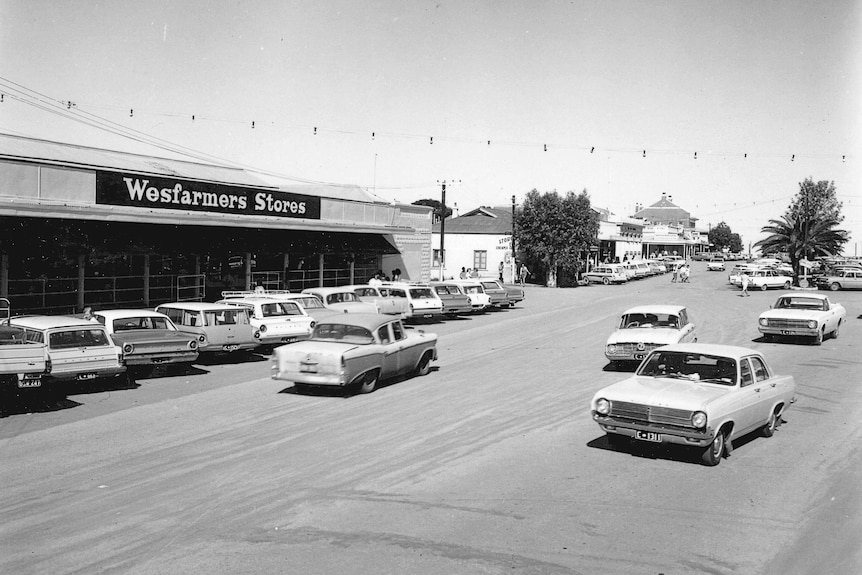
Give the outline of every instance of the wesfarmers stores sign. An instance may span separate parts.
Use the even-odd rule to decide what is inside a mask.
[[[127,206],[154,209],[174,209],[235,214],[312,219],[320,219],[320,197],[208,183],[182,181],[174,179],[124,175],[120,173],[98,171],[96,177],[96,204]]]

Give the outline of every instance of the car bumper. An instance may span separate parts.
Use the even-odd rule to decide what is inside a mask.
[[[807,336],[812,337],[817,336],[819,332],[819,328],[780,328],[757,326],[761,334],[768,335],[799,336]]]
[[[327,387],[342,387],[346,385],[349,380],[343,376],[335,374],[317,374],[290,372],[273,372],[272,379],[277,380],[289,381],[295,384],[312,386]]]
[[[76,381],[85,381],[118,376],[126,372],[126,366],[120,366],[116,367],[96,369],[90,371],[60,372],[54,371],[49,375],[45,375],[42,379],[43,383],[53,381],[63,382]]]
[[[197,351],[189,351],[187,352],[171,354],[162,354],[144,355],[128,354],[124,356],[124,361],[127,366],[156,365],[175,363],[184,363],[191,362],[197,359],[199,355]]]
[[[638,432],[654,434],[659,440],[655,442],[701,447],[705,447],[711,444],[713,439],[712,431],[708,429],[704,430],[686,429],[643,423],[619,420],[593,412],[592,416],[603,431],[638,439]]]
[[[233,344],[214,344],[202,345],[198,348],[200,353],[230,353],[238,351],[243,351],[252,350],[261,344],[255,342],[243,342],[245,343]]]
[[[259,344],[262,345],[272,345],[292,343],[299,341],[307,340],[309,336],[308,332],[303,334],[292,335],[274,334],[265,336],[258,338]]]

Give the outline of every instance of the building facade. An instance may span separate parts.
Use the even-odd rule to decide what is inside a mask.
[[[0,136],[0,297],[8,297],[17,311],[73,311],[85,306],[153,305],[173,299],[216,299],[224,289],[248,289],[259,283],[265,287],[296,290],[311,286],[365,282],[377,269],[400,268],[405,279],[430,280],[431,207],[387,203],[355,186],[275,185],[255,174],[236,168],[139,155],[12,136]]]

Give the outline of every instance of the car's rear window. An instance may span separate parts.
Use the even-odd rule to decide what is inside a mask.
[[[141,317],[134,317],[113,319],[113,328],[114,332],[126,330],[153,329],[175,329],[167,318],[159,317],[150,317],[145,316]]]
[[[374,343],[373,333],[364,327],[334,323],[323,323],[316,326],[312,335],[311,339],[318,341],[335,341],[343,343],[351,343],[364,345]]]
[[[110,345],[108,338],[104,329],[78,328],[80,329],[71,329],[53,332],[49,334],[49,348],[54,349],[106,346]]]
[[[249,323],[247,310],[238,308],[229,310],[209,311],[204,313],[206,325],[209,326],[236,325],[244,325]]]
[[[412,288],[409,290],[412,298],[433,298],[434,296],[430,288]]]

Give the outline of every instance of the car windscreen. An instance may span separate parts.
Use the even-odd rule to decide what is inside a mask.
[[[737,363],[735,359],[700,353],[656,350],[652,353],[637,371],[636,375],[660,378],[672,378],[713,383],[732,386],[736,384],[737,376]]]
[[[621,316],[620,328],[624,329],[643,328],[661,328],[661,327],[678,329],[680,325],[679,317],[673,314],[661,313],[632,313]]]
[[[51,332],[49,335],[49,348],[55,349],[106,346],[111,345],[103,328],[98,329],[82,328]]]
[[[311,339],[317,341],[322,341],[348,343],[364,345],[374,343],[374,338],[371,332],[366,328],[359,326],[350,325],[335,323],[323,323],[317,325],[314,329]]]
[[[817,298],[795,297],[788,296],[780,298],[776,306],[777,309],[796,309],[819,310],[824,310],[829,308],[825,301]]]

